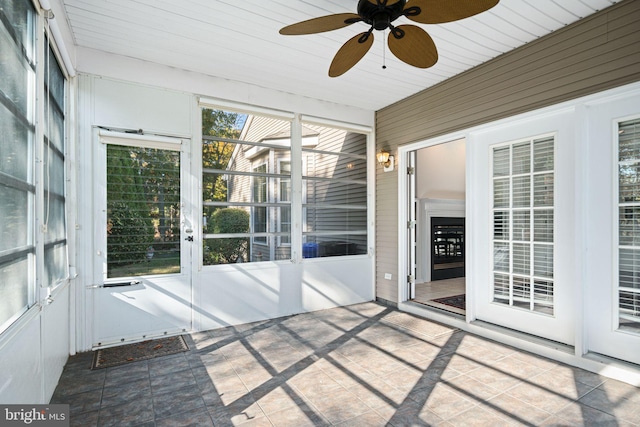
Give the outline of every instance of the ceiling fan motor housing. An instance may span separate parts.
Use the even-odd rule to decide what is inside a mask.
[[[377,30],[384,30],[390,27],[391,24],[394,20],[403,15],[403,10],[407,0],[399,0],[389,5],[389,0],[360,0],[357,9],[358,15],[368,24]]]

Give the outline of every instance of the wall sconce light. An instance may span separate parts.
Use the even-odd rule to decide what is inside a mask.
[[[384,172],[394,171],[394,156],[390,155],[388,152],[384,151],[380,151],[380,152],[376,154],[377,162],[384,166],[383,167]]]

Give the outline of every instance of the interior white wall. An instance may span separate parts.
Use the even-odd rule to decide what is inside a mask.
[[[418,201],[417,219],[418,227],[416,258],[416,279],[418,283],[431,281],[430,265],[431,261],[430,238],[430,218],[434,216],[451,217],[465,217],[464,203],[466,182],[465,178],[466,150],[466,143],[464,138],[417,149],[416,154],[416,197]]]
[[[431,146],[417,150],[416,163],[416,194],[418,199],[446,199],[465,200],[465,155],[466,145],[464,139],[452,141]]]

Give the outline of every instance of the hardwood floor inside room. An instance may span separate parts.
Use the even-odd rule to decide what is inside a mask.
[[[436,302],[432,300],[458,295],[465,294],[465,277],[460,277],[458,278],[446,279],[423,283],[416,284],[416,295],[413,301],[432,307],[449,311],[453,313],[463,315],[465,314],[465,310]]]

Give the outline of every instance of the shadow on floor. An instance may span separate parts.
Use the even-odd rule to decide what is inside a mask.
[[[537,356],[375,303],[366,303],[192,334],[187,338],[191,349],[187,352],[100,370],[90,370],[91,353],[80,354],[69,359],[51,402],[71,404],[71,425],[84,426],[326,426],[493,425],[640,425],[640,394],[637,388]]]

